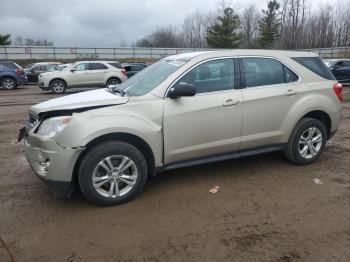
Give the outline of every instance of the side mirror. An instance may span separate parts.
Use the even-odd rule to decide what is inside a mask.
[[[73,68],[69,70],[72,72],[73,73],[77,70]]]
[[[196,93],[196,89],[194,85],[182,82],[177,84],[170,89],[168,94],[171,99],[175,99],[184,96],[194,96]]]

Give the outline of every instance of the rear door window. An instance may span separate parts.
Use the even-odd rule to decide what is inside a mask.
[[[275,59],[267,58],[256,58],[251,57],[251,58],[242,58],[244,70],[244,74],[247,88],[252,87],[273,85],[280,84],[289,83],[298,81],[298,76],[291,70],[283,64]]]
[[[333,75],[323,62],[317,57],[294,57],[293,60],[294,60],[303,66],[310,70],[314,73],[326,79],[331,80],[335,80],[334,76]]]
[[[100,70],[107,69],[109,68],[105,65],[101,63],[90,63],[89,65],[89,69],[92,70]]]
[[[131,71],[140,71],[144,68],[143,67],[139,66],[133,66],[135,65],[131,66]]]
[[[350,61],[343,61],[343,67],[350,67]]]

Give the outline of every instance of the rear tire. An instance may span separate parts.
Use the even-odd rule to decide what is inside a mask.
[[[17,87],[17,83],[16,82],[13,78],[9,77],[4,77],[1,82],[2,87],[6,89],[7,90],[11,90],[16,88]]]
[[[109,85],[117,85],[121,84],[121,80],[117,78],[111,78],[107,81],[106,85],[107,89]]]
[[[323,123],[317,119],[309,118],[302,118],[297,124],[293,130],[284,153],[287,159],[296,164],[301,165],[305,165],[313,163],[319,159],[321,155],[324,150],[327,139],[327,131]]]
[[[52,92],[53,93],[57,94],[61,94],[64,93],[67,87],[65,82],[62,80],[57,79],[57,80],[52,81],[50,84],[50,88]]]
[[[91,202],[97,205],[107,206],[112,205],[116,205],[127,202],[134,198],[143,188],[147,179],[147,163],[142,153],[135,147],[128,143],[120,141],[109,141],[100,144],[94,147],[86,154],[81,163],[78,174],[80,188],[84,196]]]

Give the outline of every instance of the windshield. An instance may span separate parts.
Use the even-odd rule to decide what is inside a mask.
[[[71,64],[68,64],[67,66],[60,70],[61,71],[69,71],[72,67],[76,65],[75,63]]]
[[[157,86],[166,79],[166,78],[177,70],[189,60],[170,60],[162,59],[156,63],[146,68],[135,75],[131,78],[119,85],[115,90],[115,92],[125,93],[129,96],[140,96],[145,94],[149,92]]]
[[[330,67],[334,61],[335,60],[322,60],[327,67]]]

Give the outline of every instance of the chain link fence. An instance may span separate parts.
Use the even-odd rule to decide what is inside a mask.
[[[135,47],[123,48],[124,47],[116,48],[91,48],[69,47],[38,47],[16,46],[0,46],[0,59],[27,60],[85,60],[89,59],[93,60],[100,59],[158,59],[171,55],[189,52],[200,51],[215,50],[213,49],[179,48],[139,48]],[[306,51],[318,53],[323,58],[350,58],[350,47],[333,47],[335,48],[302,49]]]

